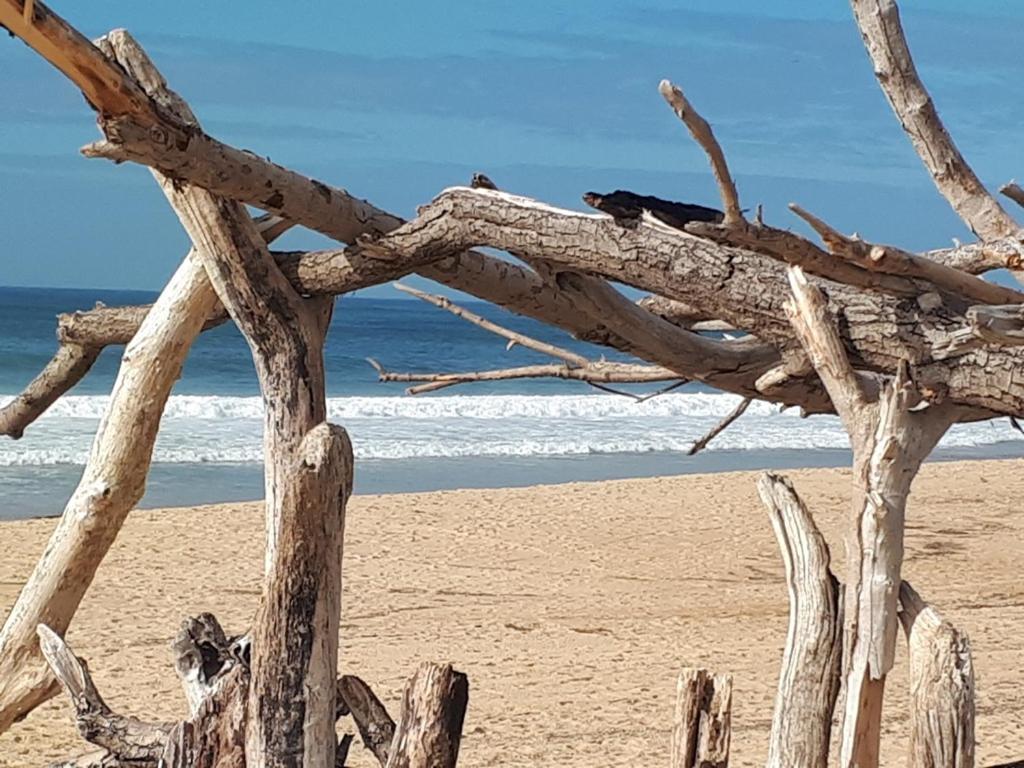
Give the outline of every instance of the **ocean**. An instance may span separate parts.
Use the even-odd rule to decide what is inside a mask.
[[[697,457],[684,456],[690,444],[737,405],[738,398],[693,383],[643,402],[598,391],[580,382],[529,380],[461,385],[428,395],[406,396],[403,385],[379,383],[368,356],[394,371],[463,371],[552,361],[520,346],[507,350],[502,339],[419,300],[347,297],[338,301],[326,348],[329,419],[350,431],[356,456],[356,493],[419,491],[466,487],[499,487],[568,481],[744,469],[842,465],[849,462],[848,441],[836,417],[801,418],[797,412],[758,402]],[[231,323],[201,334],[165,411],[143,507],[254,499],[262,496],[261,403],[249,349]],[[78,480],[117,370],[121,348],[107,349],[91,373],[18,440],[0,437],[0,520],[59,514]],[[144,292],[0,287],[0,405],[9,401],[45,364],[55,351],[56,314],[91,307],[98,301],[110,306],[151,302],[156,294]],[[1024,443],[1006,420],[954,427],[941,444],[935,459],[1024,456]],[[612,351],[577,342],[558,331],[481,303],[465,302],[468,308],[511,328],[598,358],[626,359]],[[635,392],[651,391],[660,385],[629,388]]]

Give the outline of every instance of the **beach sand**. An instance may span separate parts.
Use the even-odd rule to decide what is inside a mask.
[[[573,767],[667,765],[676,671],[697,664],[734,675],[733,766],[763,765],[779,661],[786,631],[787,597],[779,554],[751,472],[524,488],[355,497],[348,509],[344,571],[342,668],[369,681],[395,715],[402,683],[422,660],[450,661],[470,676],[470,700],[460,766]],[[250,503],[132,513],[67,635],[72,647],[89,661],[99,688],[112,708],[145,718],[167,720],[181,717],[185,702],[171,665],[168,643],[184,616],[212,610],[231,632],[246,628],[258,601],[262,553],[260,505]],[[905,576],[972,639],[978,691],[978,766],[1024,757],[1024,583],[1019,576],[1024,547],[1024,460],[929,464],[918,479],[909,511]],[[61,695],[0,737],[0,767],[35,766],[88,749],[75,732],[68,703]],[[828,539],[842,577],[842,535],[848,514],[849,472],[840,470],[788,471]],[[6,613],[43,548],[54,519],[0,524],[0,611]],[[883,752],[885,766],[905,764],[906,655],[903,638],[888,686]],[[351,765],[376,765],[356,741]]]

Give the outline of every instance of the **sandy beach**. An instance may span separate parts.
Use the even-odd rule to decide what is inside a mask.
[[[366,678],[395,714],[401,684],[421,660],[450,661],[469,675],[471,690],[460,765],[580,768],[667,764],[675,674],[682,665],[703,665],[735,675],[733,766],[763,765],[779,660],[786,629],[787,601],[780,560],[766,514],[756,497],[754,473],[727,473],[509,489],[356,497],[349,506],[345,552],[342,669]],[[148,719],[174,720],[184,712],[184,699],[171,666],[168,643],[183,616],[214,611],[230,631],[246,627],[258,601],[262,552],[260,505],[248,503],[133,512],[70,629],[68,641],[89,662],[101,691],[113,708]],[[1024,545],[1024,460],[927,464],[916,484],[908,517],[906,577],[972,638],[978,690],[978,766],[1024,758],[1024,588],[1019,575]],[[37,766],[84,750],[64,698],[56,698],[0,738],[0,767]],[[831,545],[841,575],[849,473],[841,470],[789,471]],[[46,541],[54,519],[0,523],[0,616],[8,610]],[[888,688],[884,765],[903,765],[905,754],[906,656],[902,645]],[[375,766],[372,756],[356,745],[351,764]]]

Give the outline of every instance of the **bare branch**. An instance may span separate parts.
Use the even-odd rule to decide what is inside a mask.
[[[723,224],[728,227],[738,224],[744,220],[740,207],[736,187],[730,173],[724,153],[707,121],[692,107],[679,87],[667,80],[662,80],[659,86],[659,92],[686,126],[693,137],[708,155],[719,190],[725,214]]]
[[[541,364],[502,369],[453,373],[424,373],[390,372],[374,359],[369,360],[377,371],[380,382],[426,382],[425,385],[409,387],[406,392],[411,395],[423,394],[456,385],[475,382],[510,380],[528,378],[554,378],[580,381],[592,384],[646,383],[676,380],[679,375],[662,367],[602,361],[596,362],[587,361],[584,365],[576,367],[565,364]]]
[[[75,655],[60,636],[44,624],[37,627],[41,651],[54,675],[74,706],[78,730],[86,740],[109,751],[117,759],[156,765],[166,744],[172,726],[145,723],[136,719],[113,713],[99,694],[84,661]]]
[[[706,434],[701,437],[687,450],[686,455],[691,456],[696,454],[705,448],[713,439],[727,428],[741,416],[747,409],[752,401],[751,398],[744,398],[730,413],[709,430]]]
[[[395,723],[380,700],[361,678],[351,675],[344,675],[338,679],[337,686],[338,699],[346,704],[366,748],[372,752],[382,767],[387,765],[395,730]]]
[[[809,224],[822,238],[832,253],[870,271],[915,278],[928,281],[940,290],[977,302],[992,304],[1007,304],[1024,302],[1024,292],[983,280],[960,270],[892,246],[872,244],[853,237],[848,237],[839,232],[817,217],[794,204],[790,204],[790,209]]]
[[[956,146],[941,120],[929,93],[920,79],[905,37],[895,0],[851,0],[851,6],[880,86],[918,154],[939,190],[971,230],[981,238],[989,240],[1017,234],[1019,227],[985,188]]]
[[[43,369],[26,387],[23,391],[0,409],[0,433],[16,439],[21,437],[26,427],[36,420],[59,398],[81,380],[94,364],[100,353],[100,348],[83,346],[76,344],[61,344],[54,356]]]
[[[1012,181],[1000,187],[999,191],[1005,196],[1012,200],[1021,206],[1024,206],[1024,188],[1015,182]]]
[[[785,307],[786,313],[803,348],[829,393],[838,413],[851,433],[859,429],[860,416],[867,403],[867,399],[849,359],[833,319],[828,312],[827,304],[821,290],[809,283],[800,267],[793,266],[788,269],[789,284],[794,298]]]
[[[574,366],[585,366],[590,363],[586,357],[557,346],[530,337],[503,327],[455,304],[445,297],[427,293],[399,283],[393,286],[398,290],[445,310],[468,322],[505,338],[514,344],[554,357]]]

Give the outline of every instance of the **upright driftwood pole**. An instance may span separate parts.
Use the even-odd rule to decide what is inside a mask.
[[[828,763],[833,713],[840,688],[842,647],[842,589],[830,569],[830,550],[809,512],[787,479],[766,472],[757,483],[760,496],[768,510],[784,563],[789,594],[789,626],[781,669],[769,746],[768,768],[825,768]]]
[[[911,733],[909,763],[910,768],[974,768],[975,691],[973,665],[969,639],[923,600],[906,580],[900,588],[901,622],[908,638],[910,661],[910,717]]]
[[[468,698],[468,678],[447,664],[424,663],[408,681],[403,696],[402,708],[389,751],[386,768],[456,768]]]
[[[307,768],[334,768],[334,725],[344,506],[352,486],[351,448],[343,430],[323,424],[326,413],[322,348],[332,306],[331,299],[302,299],[284,277],[243,207],[200,188],[159,177],[162,189],[191,237],[216,294],[247,339],[253,353],[266,411],[264,438],[267,505],[266,581],[254,629],[245,752],[249,766],[303,766]],[[151,61],[127,33],[111,33],[101,46],[141,84],[161,89],[155,96],[169,93]]]
[[[853,516],[848,544],[849,563],[845,610],[846,636],[844,663],[846,699],[840,762],[846,768],[872,768],[878,765],[882,707],[886,675],[893,665],[898,624],[897,601],[903,555],[904,517],[909,488],[922,462],[957,417],[955,407],[923,404],[910,379],[906,364],[875,396],[853,369],[821,290],[809,283],[798,267],[789,269],[793,300],[786,310],[797,336],[830,395],[850,437],[854,458],[853,467],[854,483]],[[910,410],[917,405],[926,405],[921,411]]]
[[[732,679],[730,675],[712,674],[702,669],[685,668],[681,672],[677,681],[677,694],[671,740],[670,761],[671,768],[728,768],[731,733]]]

